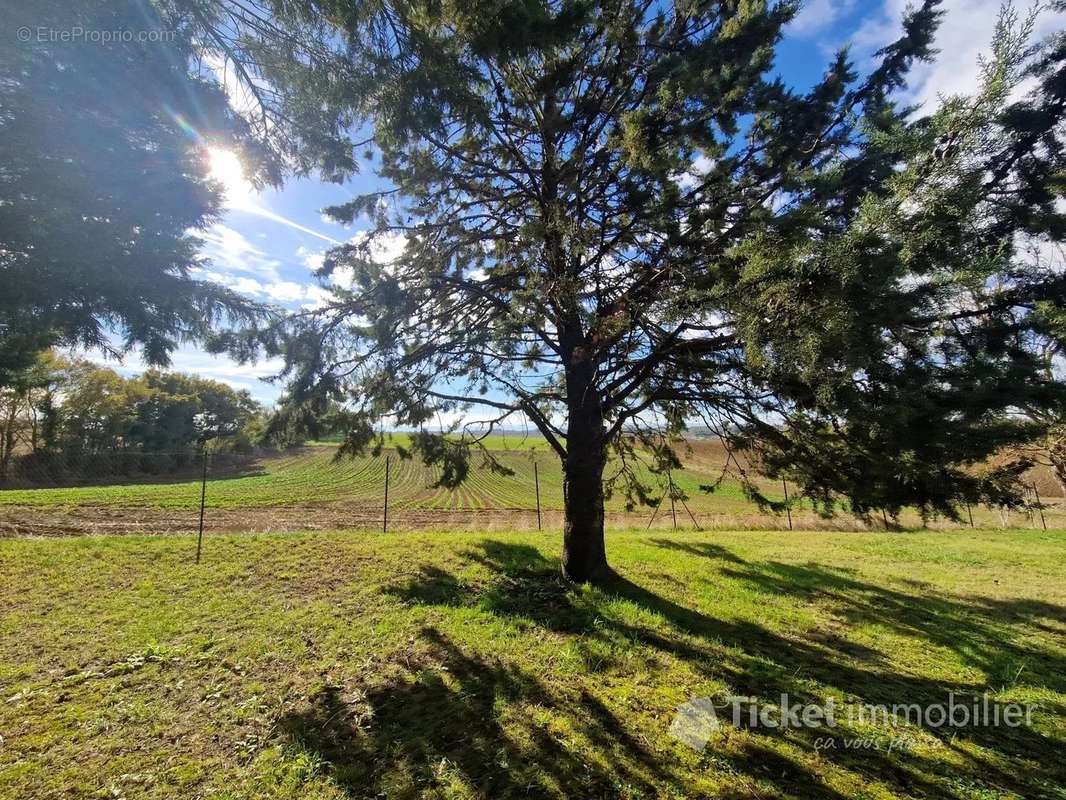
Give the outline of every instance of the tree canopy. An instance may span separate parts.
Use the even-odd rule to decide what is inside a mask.
[[[101,2],[51,0],[11,5],[4,20],[11,34],[0,43],[0,284],[0,385],[5,385],[45,347],[58,344],[119,353],[137,348],[149,363],[166,364],[169,353],[183,340],[201,337],[222,320],[242,318],[248,302],[221,287],[194,279],[200,241],[194,234],[215,221],[221,206],[219,187],[209,179],[205,145],[212,141],[245,150],[253,166],[256,161],[253,133],[231,107],[217,82],[194,77],[192,30],[186,18],[172,7],[131,0]],[[100,40],[46,35],[77,30],[113,34]],[[17,40],[16,29],[30,32],[30,41]]]
[[[23,371],[14,385],[0,389],[0,482],[14,474],[37,475],[56,480],[66,477],[95,477],[122,471],[159,472],[190,463],[208,439],[213,450],[247,451],[257,442],[266,419],[262,407],[244,390],[238,391],[223,383],[195,376],[151,369],[139,376],[125,378],[111,369],[83,360],[68,360],[50,351],[40,354],[31,369]]]
[[[1047,254],[1064,236],[1066,33],[1033,44],[1033,19],[1005,5],[975,93],[916,110],[898,100],[913,64],[933,58],[939,0],[926,0],[905,14],[901,35],[862,70],[841,50],[811,87],[795,87],[775,69],[775,52],[799,4],[791,1],[502,0],[466,6],[414,0],[177,0],[156,4],[35,3],[31,28],[76,17],[88,28],[173,30],[166,43],[39,41],[0,50],[0,203],[0,385],[48,343],[142,350],[148,362],[162,363],[181,339],[206,337],[245,358],[262,346],[283,351],[292,383],[276,427],[288,431],[326,414],[347,428],[347,452],[371,445],[382,419],[421,430],[412,440],[419,457],[442,465],[441,482],[460,483],[481,437],[517,418],[538,428],[562,461],[565,479],[564,573],[579,581],[605,575],[604,493],[623,490],[633,503],[654,501],[631,467],[641,457],[668,471],[684,454],[672,444],[688,424],[704,425],[831,513],[843,499],[856,514],[907,507],[953,515],[961,502],[1010,499],[1010,480],[1025,460],[982,475],[974,467],[1005,447],[1033,440],[1065,407],[1055,364],[1066,322],[1064,272]],[[372,231],[329,253],[319,274],[334,294],[325,306],[243,334],[218,330],[219,320],[246,310],[234,295],[194,279],[198,231],[215,219],[220,196],[206,176],[202,145],[209,134],[245,151],[255,176],[273,181],[285,170],[342,181],[364,160],[373,164],[383,188],[326,211],[342,223],[369,217]],[[197,58],[233,68],[252,110],[236,115],[213,74],[197,77]],[[768,503],[734,459],[730,463],[754,500]],[[476,411],[478,424],[439,425]],[[381,250],[399,243],[400,256],[383,262]]]
[[[1037,49],[1029,43],[1033,21],[1005,7],[975,96],[951,98],[926,115],[895,100],[914,61],[932,59],[938,1],[928,0],[906,14],[900,39],[882,49],[865,75],[840,51],[813,88],[797,90],[774,72],[774,51],[797,6],[790,2],[497,2],[470,7],[417,1],[285,3],[289,20],[328,19],[346,69],[279,50],[259,65],[290,113],[372,126],[374,167],[389,187],[327,211],[341,221],[368,215],[376,227],[363,241],[330,251],[320,274],[335,283],[335,303],[294,320],[285,344],[295,408],[345,402],[351,450],[368,445],[380,417],[420,428],[475,407],[498,423],[519,414],[537,427],[562,459],[566,481],[565,573],[581,581],[604,574],[603,492],[620,489],[649,500],[627,465],[648,453],[665,469],[678,461],[669,439],[695,420],[758,456],[770,474],[787,476],[829,511],[843,496],[857,513],[912,506],[953,515],[957,504],[1002,487],[975,474],[972,466],[1005,444],[1033,435],[1015,411],[1061,404],[1061,387],[1037,353],[1036,342],[1062,336],[1063,276],[1041,257],[1040,243],[1061,241],[1066,39],[1061,34]],[[414,441],[423,458],[445,464],[444,480],[462,480],[474,429],[467,438],[420,434]],[[374,248],[399,236],[406,245],[398,259],[383,265]]]

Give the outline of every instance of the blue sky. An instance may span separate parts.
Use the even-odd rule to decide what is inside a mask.
[[[206,234],[204,254],[210,261],[203,274],[263,301],[269,301],[294,310],[320,303],[324,295],[311,274],[328,248],[358,236],[365,223],[344,227],[322,217],[321,209],[373,189],[378,184],[368,169],[342,186],[310,179],[292,180],[281,189],[257,192],[242,179],[236,159],[222,151],[213,153],[214,174],[228,187],[227,211],[223,219]],[[859,67],[869,66],[871,53],[897,36],[906,0],[810,0],[792,24],[778,55],[777,70],[791,84],[803,88],[819,78],[836,49],[848,44]],[[987,50],[999,7],[999,0],[945,0],[946,17],[936,41],[941,51],[936,64],[919,66],[906,92],[908,100],[931,106],[939,94],[966,92],[976,87],[978,54]],[[276,372],[279,364],[269,361],[242,366],[187,345],[174,354],[174,369],[224,381],[236,387],[248,389],[260,402],[274,402],[283,387],[260,380]],[[1044,12],[1037,34],[1045,34],[1066,23],[1063,17]],[[125,374],[139,372],[144,368],[134,353],[120,363],[108,362]],[[383,247],[379,257],[389,259],[389,247]]]

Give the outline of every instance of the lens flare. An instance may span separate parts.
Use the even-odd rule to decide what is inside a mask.
[[[225,196],[226,206],[231,209],[246,210],[254,205],[253,197],[255,190],[251,183],[245,178],[243,167],[238,156],[230,150],[214,147],[208,147],[209,176],[223,185]]]

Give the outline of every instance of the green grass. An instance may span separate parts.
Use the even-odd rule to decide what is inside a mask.
[[[520,451],[544,454],[549,454],[553,452],[547,441],[541,434],[534,432],[528,433],[510,432],[506,434],[492,434],[485,436],[480,441],[481,446],[490,451]],[[388,445],[406,447],[410,445],[411,434],[406,432],[391,432],[386,434],[386,441]]]
[[[514,450],[532,452],[547,453],[551,452],[551,448],[546,439],[538,433],[509,432],[505,434],[489,434],[479,440],[482,447],[489,450]],[[410,447],[412,436],[410,432],[399,431],[385,432],[385,446],[389,448],[396,447]],[[343,440],[339,434],[318,440],[311,440],[306,443],[311,446],[335,447]]]
[[[1030,531],[913,533],[820,533],[610,534],[607,548],[620,577],[607,588],[571,588],[558,579],[559,538],[555,535],[450,533],[399,535],[356,533],[208,537],[201,565],[190,563],[195,542],[186,536],[0,541],[0,797],[23,798],[564,798],[1064,798],[1066,789],[1066,534]],[[718,730],[698,753],[668,735],[676,707],[693,697],[738,693],[776,704],[783,692],[801,702],[942,704],[950,691],[967,699],[988,691],[996,703],[1040,704],[1028,728],[960,728],[954,736],[912,726],[858,725],[834,729],[835,749],[815,748],[827,730]],[[844,746],[866,736],[880,749]]]

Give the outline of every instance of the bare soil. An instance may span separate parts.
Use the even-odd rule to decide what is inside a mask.
[[[85,506],[48,508],[25,506],[6,506],[0,514],[0,538],[31,536],[48,537],[139,534],[186,534],[198,531],[199,510],[178,510],[138,507]],[[282,507],[207,509],[203,529],[209,533],[256,533],[382,529],[382,507],[347,503],[320,503]],[[457,510],[390,508],[387,531],[446,530],[468,531],[537,530],[537,512],[520,509],[461,509]],[[700,513],[694,520],[678,508],[677,527],[682,529],[763,530],[788,530],[788,519],[770,514]],[[825,530],[875,530],[884,527],[877,519],[870,525],[846,514],[827,520],[809,513],[793,512],[793,527],[796,531]],[[607,526],[612,529],[670,529],[676,526],[668,508],[652,517],[651,512],[607,512]],[[559,531],[564,523],[561,511],[542,511],[541,524],[544,531]],[[958,528],[957,524],[948,522],[929,524],[931,528]],[[1013,524],[1021,524],[1021,516],[1017,514]]]

